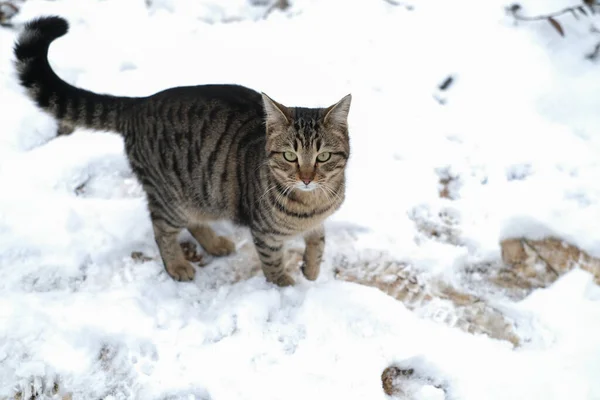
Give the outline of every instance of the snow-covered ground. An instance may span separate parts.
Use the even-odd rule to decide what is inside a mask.
[[[335,279],[340,267],[355,271],[374,265],[403,265],[425,282],[441,281],[467,292],[477,280],[466,272],[471,266],[499,266],[501,238],[559,236],[595,256],[600,256],[600,72],[598,63],[584,58],[600,38],[588,28],[598,17],[576,20],[570,14],[559,18],[567,34],[562,39],[547,21],[515,25],[505,13],[503,0],[413,0],[410,8],[383,0],[295,0],[285,12],[245,0],[54,0],[26,0],[10,28],[0,28],[0,398],[28,398],[28,390],[71,393],[73,399],[326,399],[384,399],[381,372],[392,363],[412,368],[446,383],[449,398],[463,400],[600,399],[600,290],[589,273],[576,269],[518,300],[480,280],[478,288],[511,321],[520,346],[436,321],[436,309],[409,307],[375,288]],[[265,282],[246,232],[224,223],[217,228],[237,239],[239,253],[201,266],[193,283],[178,283],[168,278],[159,262],[141,189],[130,173],[118,135],[81,130],[54,139],[57,125],[29,102],[14,78],[12,47],[20,24],[38,15],[57,14],[69,19],[71,32],[51,45],[50,62],[65,80],[91,90],[124,95],[146,95],[171,86],[210,83],[238,83],[260,90],[286,105],[324,106],[352,92],[353,102],[350,114],[352,149],[346,205],[329,221],[326,255],[320,279],[313,284],[297,276],[297,286],[281,289]],[[525,0],[522,14],[534,15],[578,4],[573,1]],[[415,387],[409,399],[444,399],[441,389]],[[427,235],[422,227],[440,225],[440,215],[450,222],[450,235]],[[440,179],[451,177],[450,198],[440,198]],[[290,244],[290,267],[303,247],[300,241]],[[450,75],[454,83],[444,92],[437,87]],[[131,257],[137,251],[148,257]]]

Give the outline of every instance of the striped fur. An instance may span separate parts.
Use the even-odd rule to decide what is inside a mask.
[[[167,272],[176,280],[185,281],[194,279],[195,269],[186,259],[177,241],[178,233],[187,228],[207,253],[220,256],[232,253],[236,248],[231,240],[217,235],[208,224],[212,221],[228,220],[250,229],[267,280],[282,286],[291,285],[294,281],[284,270],[282,246],[287,238],[303,234],[306,245],[303,273],[310,280],[317,279],[325,242],[322,222],[342,205],[345,189],[345,167],[350,153],[347,120],[351,99],[350,94],[329,108],[288,108],[262,94],[238,85],[209,85],[171,88],[147,97],[118,97],[90,92],[70,85],[57,76],[50,66],[47,57],[51,42],[67,33],[68,23],[62,17],[42,17],[29,22],[15,45],[16,66],[20,82],[37,105],[61,122],[61,132],[68,133],[75,127],[118,132],[124,137],[126,153],[133,171],[145,189],[156,242]]]

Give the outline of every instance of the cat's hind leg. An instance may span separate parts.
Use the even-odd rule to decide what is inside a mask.
[[[162,219],[152,218],[153,229],[156,242],[167,273],[174,279],[178,281],[192,281],[195,275],[195,270],[191,263],[186,260],[182,249],[178,241],[178,236],[182,229],[171,225]]]
[[[187,228],[192,235],[204,249],[209,254],[213,256],[223,256],[231,254],[235,251],[235,245],[233,241],[223,236],[218,236],[214,230],[206,223],[195,223]]]

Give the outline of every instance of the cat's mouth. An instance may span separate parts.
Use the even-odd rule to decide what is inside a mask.
[[[306,183],[300,181],[295,184],[294,187],[302,191],[309,192],[315,190],[318,186],[318,184],[313,181],[307,184],[304,184]]]

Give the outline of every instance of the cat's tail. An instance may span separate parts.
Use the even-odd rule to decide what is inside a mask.
[[[52,115],[60,121],[74,127],[80,126],[91,129],[112,131],[124,133],[124,119],[130,108],[140,99],[99,94],[75,87],[61,79],[52,69],[48,60],[48,50],[51,43],[56,39],[66,34],[69,27],[67,20],[57,16],[47,16],[31,20],[26,24],[15,45],[14,52],[16,59],[15,64],[21,85],[26,88],[29,96],[40,108]]]

